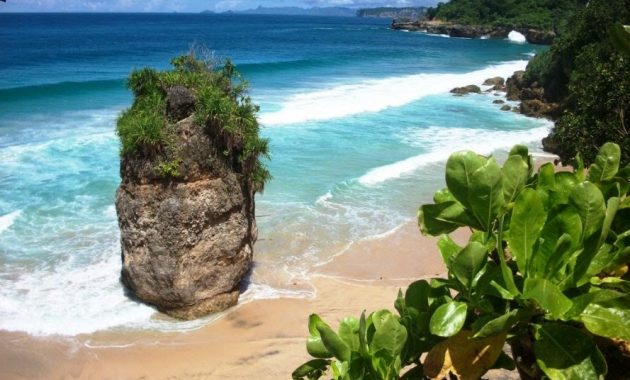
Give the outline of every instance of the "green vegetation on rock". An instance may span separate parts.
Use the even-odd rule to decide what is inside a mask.
[[[545,0],[452,0],[446,3],[439,3],[436,7],[427,9],[427,18],[470,25],[487,25],[526,28],[532,28],[546,30],[560,30],[564,28],[568,14],[583,6],[587,2],[582,0],[557,0],[553,1]]]
[[[588,170],[578,161],[573,172],[555,172],[552,163],[545,164],[535,173],[532,158],[525,146],[514,146],[502,167],[493,158],[481,156],[469,151],[453,153],[446,164],[446,188],[435,193],[434,203],[420,206],[418,221],[423,235],[440,236],[438,247],[448,270],[447,277],[416,281],[398,295],[394,305],[398,314],[385,310],[354,318],[343,318],[336,332],[315,314],[310,317],[307,351],[315,358],[294,370],[293,379],[317,379],[327,374],[334,379],[443,379],[453,374],[462,379],[479,379],[492,368],[517,369],[522,379],[539,379],[545,376],[551,380],[619,378],[628,374],[627,352],[630,345],[630,277],[627,272],[630,258],[630,165],[620,170],[620,146],[608,142],[601,149]],[[471,231],[468,243],[461,247],[448,234],[461,227]],[[512,350],[503,351],[506,343]]]
[[[191,54],[178,57],[171,61],[173,69],[168,71],[159,71],[149,68],[136,70],[129,75],[128,85],[134,96],[133,106],[122,112],[118,119],[117,130],[121,143],[121,155],[140,154],[147,156],[159,155],[154,169],[164,177],[174,179],[180,175],[178,168],[181,163],[173,144],[179,118],[169,116],[167,101],[169,90],[179,87],[190,92],[194,99],[190,113],[194,114],[194,122],[219,138],[223,154],[239,172],[250,177],[256,191],[262,190],[270,175],[261,159],[268,156],[268,140],[259,136],[259,126],[256,116],[259,109],[247,94],[247,84],[236,70],[234,65],[228,60],[220,67],[215,68],[213,62],[197,59]]]
[[[621,160],[622,164],[630,163],[630,112],[629,108],[630,92],[630,56],[624,53],[623,47],[628,45],[619,29],[623,29],[620,24],[630,24],[630,5],[627,0],[591,0],[587,6],[575,14],[570,21],[570,28],[556,40],[549,50],[537,55],[528,66],[524,78],[525,82],[543,87],[546,100],[561,104],[562,112],[550,137],[544,141],[546,149],[558,154],[564,163],[571,163],[572,159],[579,153],[587,164],[591,163],[596,156],[598,147],[606,141],[614,141],[622,147]]]

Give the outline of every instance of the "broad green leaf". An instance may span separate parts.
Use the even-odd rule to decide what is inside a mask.
[[[546,222],[540,236],[541,242],[532,260],[532,271],[537,277],[550,278],[554,278],[557,272],[561,270],[567,263],[572,254],[579,246],[582,234],[582,222],[579,215],[575,209],[571,207],[565,207],[562,211],[556,214]]]
[[[318,324],[325,324],[317,314],[310,314],[309,319],[308,326],[310,334],[309,338],[307,340],[307,352],[312,356],[316,358],[323,358],[321,359],[331,358],[333,355],[328,350],[323,343],[319,332],[317,329]]]
[[[447,263],[450,261],[451,257],[461,251],[462,247],[455,243],[449,235],[442,235],[438,241],[438,247],[444,262]]]
[[[510,224],[510,232],[507,238],[508,245],[514,256],[520,272],[526,276],[529,270],[535,246],[542,232],[547,216],[539,192],[533,189],[525,189],[520,194],[516,200],[512,214],[512,218]]]
[[[359,351],[360,347],[359,334],[359,322],[356,318],[352,317],[346,317],[341,320],[339,327],[339,336],[349,347],[351,351]]]
[[[446,165],[446,183],[449,190],[458,201],[463,204],[465,208],[470,208],[471,204],[469,199],[472,185],[472,176],[475,171],[484,165],[486,159],[471,151],[461,151],[452,154],[449,158]]]
[[[492,156],[483,166],[479,168],[473,173],[471,185],[469,194],[470,206],[476,218],[480,223],[484,231],[490,231],[493,223],[499,214],[504,203],[503,189],[502,184],[503,179],[501,169]]]
[[[570,196],[570,203],[578,212],[582,221],[583,240],[585,240],[597,232],[601,231],[602,225],[605,217],[606,211],[605,201],[601,192],[592,182],[584,182],[575,186],[572,190]]]
[[[443,234],[449,233],[462,226],[476,226],[478,225],[459,202],[455,201],[448,201],[443,203],[433,204],[427,204],[420,206],[418,214],[418,223],[422,233],[426,235],[437,236]]]
[[[570,299],[563,294],[559,287],[546,279],[534,278],[525,278],[523,295],[526,299],[530,299],[534,300],[555,319],[560,319],[572,308],[572,303]]]
[[[541,326],[536,330],[536,340],[534,344],[534,351],[536,355],[538,365],[548,377],[552,380],[597,379],[603,378],[607,371],[606,361],[590,337],[578,329],[566,325],[549,323]]]
[[[491,337],[474,339],[470,331],[463,330],[456,335],[436,345],[428,354],[424,363],[424,375],[433,379],[442,379],[447,377],[451,372],[457,375],[459,380],[478,380],[496,363],[502,351],[506,338],[505,334],[498,335]]]
[[[480,338],[492,336],[507,332],[515,325],[519,322],[527,320],[529,316],[524,309],[515,309],[503,315],[491,320],[484,324],[474,336],[476,338]]]
[[[505,203],[510,203],[514,201],[520,192],[525,186],[529,179],[529,167],[525,159],[520,155],[510,155],[504,164],[501,170],[503,178],[503,190],[505,201]]]
[[[314,359],[303,364],[295,370],[292,374],[292,378],[295,380],[301,380],[305,377],[309,379],[318,379],[325,373],[327,369],[330,364],[330,360],[318,359]]]
[[[627,297],[600,303],[591,303],[581,314],[580,319],[588,330],[594,334],[610,338],[620,339],[630,341],[630,302]]]
[[[470,242],[464,249],[452,257],[449,267],[450,271],[465,288],[469,289],[473,287],[475,283],[475,279],[477,275],[487,261],[487,250],[485,246],[476,242]]]
[[[369,348],[368,349],[367,336],[367,323],[365,315],[365,310],[364,310],[361,315],[359,322],[359,338],[360,350],[359,350],[362,355],[367,355]]]
[[[621,152],[620,148],[616,143],[608,142],[601,147],[593,163],[590,167],[587,179],[591,182],[597,183],[612,179],[618,171],[619,167]]]
[[[322,342],[328,351],[341,361],[346,361],[350,360],[351,351],[349,347],[329,326],[324,323],[317,323],[316,327],[321,337]]]
[[[590,304],[607,302],[627,296],[627,293],[622,292],[610,289],[603,289],[595,287],[591,287],[591,292],[577,296],[571,299],[573,305],[570,311],[566,315],[567,319],[575,319],[580,317],[583,312]]]
[[[333,375],[334,380],[351,380],[346,377],[348,376],[347,375],[349,370],[349,364],[347,361],[343,361],[333,360],[332,363],[331,367]]]
[[[407,339],[407,332],[405,328],[398,320],[395,316],[388,311],[385,310],[375,313],[373,319],[376,330],[370,344],[370,350],[374,353],[384,350],[393,358],[397,356],[401,353]]]
[[[540,167],[538,174],[538,180],[537,189],[542,190],[551,190],[555,188],[555,174],[554,167],[552,163],[546,163]]]
[[[556,172],[554,176],[555,185],[554,189],[550,194],[551,202],[556,205],[567,204],[569,203],[569,197],[573,188],[580,182],[574,173],[564,172]]]
[[[518,144],[513,146],[509,153],[509,156],[513,156],[515,155],[520,156],[525,162],[529,157],[529,153],[528,148],[526,145]]]
[[[457,201],[457,200],[448,189],[449,188],[444,188],[435,192],[433,197],[434,203],[441,203],[453,201]]]
[[[431,318],[430,323],[430,332],[435,335],[443,337],[449,337],[458,333],[462,328],[465,322],[467,314],[467,303],[453,301],[442,305],[436,309]]]
[[[607,289],[616,289],[625,293],[622,294],[630,294],[630,281],[624,280],[620,278],[616,277],[609,277],[601,278],[595,277],[591,279],[591,284],[595,285],[600,286]]]

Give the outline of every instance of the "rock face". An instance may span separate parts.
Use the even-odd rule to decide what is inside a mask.
[[[155,306],[161,311],[178,318],[191,319],[228,308],[237,302],[239,295],[239,283],[251,267],[254,243],[257,237],[254,209],[254,196],[250,185],[243,175],[232,169],[232,163],[222,154],[223,150],[215,133],[194,123],[190,105],[195,103],[190,90],[175,87],[167,91],[168,114],[171,119],[179,120],[175,125],[174,140],[170,149],[175,149],[180,160],[174,163],[179,173],[176,178],[165,179],[159,172],[160,153],[132,153],[123,155],[121,162],[122,182],[116,194],[116,207],[121,232],[122,254],[122,281],[137,298]]]
[[[558,104],[548,101],[545,97],[545,93],[544,88],[535,82],[530,84],[525,82],[524,75],[525,71],[516,71],[512,77],[508,78],[506,85],[507,91],[506,96],[508,100],[516,101],[521,100],[519,111],[524,115],[532,117],[542,117],[554,120],[559,116],[560,108]]]
[[[481,93],[481,90],[479,86],[473,85],[468,85],[468,86],[453,88],[450,92],[456,95],[465,95],[471,93]]]
[[[412,21],[394,20],[391,26],[392,29],[398,30],[419,31],[434,34],[438,34],[449,35],[450,37],[469,38],[507,38],[512,29],[524,35],[527,42],[534,44],[550,45],[557,35],[552,31],[541,30],[528,28],[511,28],[503,26],[479,25],[464,25],[441,21],[428,21],[424,20],[418,21]]]

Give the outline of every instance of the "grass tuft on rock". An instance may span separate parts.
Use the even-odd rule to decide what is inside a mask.
[[[272,177],[261,158],[269,158],[269,149],[268,140],[259,136],[259,124],[256,117],[259,107],[253,103],[247,92],[248,86],[229,59],[222,65],[215,65],[213,61],[198,59],[192,54],[174,58],[171,62],[173,69],[161,72],[150,68],[137,69],[131,73],[127,82],[128,87],[134,95],[134,101],[131,107],[121,113],[117,123],[117,133],[121,140],[121,155],[137,153],[146,154],[164,151],[168,159],[161,159],[155,169],[165,177],[175,178],[179,176],[178,166],[181,161],[169,148],[176,129],[171,127],[179,120],[170,120],[167,114],[167,90],[176,86],[182,86],[192,91],[195,97],[194,114],[194,122],[204,127],[213,140],[219,144],[222,151],[235,170],[247,176],[251,181],[255,192],[263,191],[265,183]]]

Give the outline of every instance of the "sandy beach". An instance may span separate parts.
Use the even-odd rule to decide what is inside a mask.
[[[216,321],[196,331],[184,333],[103,332],[67,339],[59,337],[35,338],[25,334],[4,332],[0,334],[0,377],[5,380],[16,379],[288,379],[293,369],[309,358],[305,348],[308,315],[316,312],[333,326],[345,315],[359,316],[362,310],[392,309],[397,291],[416,279],[444,274],[444,268],[436,248],[435,239],[421,236],[414,222],[410,221],[387,235],[354,243],[328,263],[315,268],[309,281],[315,290],[315,297],[308,299],[280,299],[251,301],[227,311]]]

